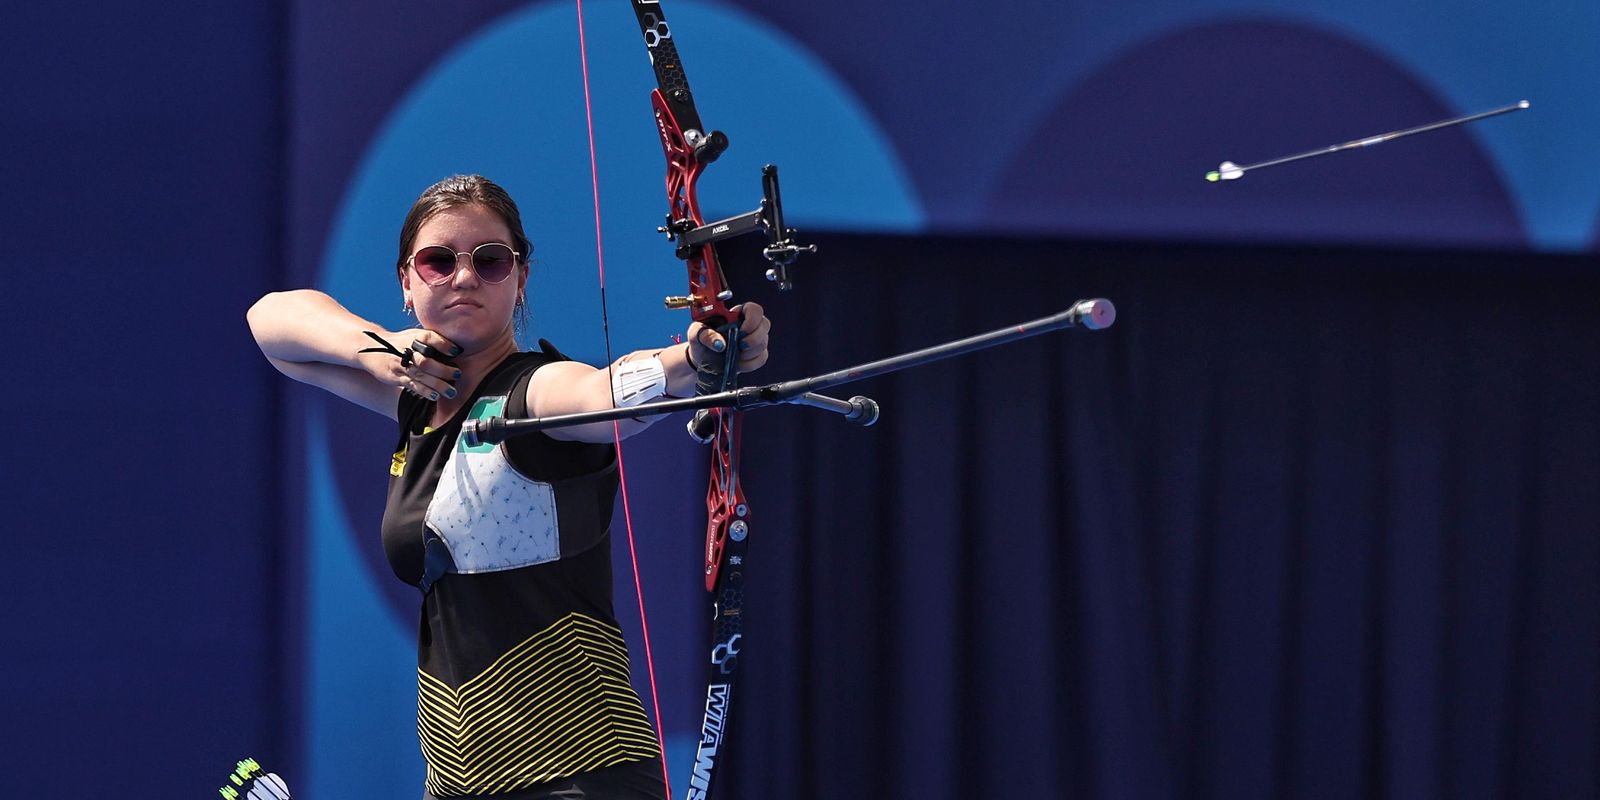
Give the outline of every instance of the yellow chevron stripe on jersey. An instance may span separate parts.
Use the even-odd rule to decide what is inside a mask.
[[[585,615],[572,613],[512,648],[456,689],[419,669],[418,733],[427,765],[426,788],[436,796],[500,793],[602,768],[659,756],[658,744],[642,706],[629,681],[626,647],[619,628]]]

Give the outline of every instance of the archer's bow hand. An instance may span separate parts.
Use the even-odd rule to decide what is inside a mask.
[[[769,356],[768,347],[771,324],[762,307],[756,302],[748,302],[729,309],[740,316],[737,337],[737,372],[744,373],[758,369],[766,363]],[[690,344],[689,357],[694,365],[709,364],[725,358],[729,344],[723,336],[713,329],[696,322],[689,327],[687,339]]]

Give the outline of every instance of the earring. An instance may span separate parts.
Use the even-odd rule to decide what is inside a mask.
[[[413,312],[413,308],[411,303],[408,302],[403,305],[403,313],[409,317]]]

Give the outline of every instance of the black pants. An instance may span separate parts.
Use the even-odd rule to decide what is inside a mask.
[[[659,758],[632,762],[503,794],[472,796],[495,800],[666,800],[662,776],[662,766]],[[457,798],[438,798],[425,791],[422,800],[457,800]]]

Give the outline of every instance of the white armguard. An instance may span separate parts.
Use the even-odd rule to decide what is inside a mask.
[[[665,368],[657,355],[617,364],[611,369],[612,392],[615,405],[624,408],[636,406],[664,396],[666,392],[667,380]]]

